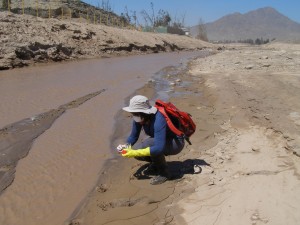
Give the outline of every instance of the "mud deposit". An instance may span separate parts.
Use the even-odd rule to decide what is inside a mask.
[[[95,92],[79,98],[66,104],[62,105],[57,109],[54,109],[44,113],[28,118],[22,120],[15,123],[9,125],[5,127],[0,130],[0,193],[10,185],[14,181],[15,168],[19,160],[25,157],[28,153],[32,145],[33,141],[37,138],[48,129],[49,129],[55,120],[63,114],[66,110],[77,107],[92,98],[100,94],[106,90],[100,90],[102,91]]]

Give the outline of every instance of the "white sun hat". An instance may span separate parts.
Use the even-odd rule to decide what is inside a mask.
[[[157,112],[157,108],[150,105],[148,98],[144,96],[140,95],[137,95],[130,99],[130,103],[128,107],[124,107],[123,110],[128,112],[135,113],[139,113],[137,112],[148,114],[154,114]]]

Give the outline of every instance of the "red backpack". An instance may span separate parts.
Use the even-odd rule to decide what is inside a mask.
[[[155,105],[155,106],[158,110],[164,116],[171,131],[177,135],[180,136],[184,137],[186,141],[190,144],[191,144],[190,140],[189,139],[191,135],[195,132],[196,128],[196,126],[192,119],[190,114],[186,112],[181,111],[174,105],[170,102],[166,103],[161,100],[156,100]]]

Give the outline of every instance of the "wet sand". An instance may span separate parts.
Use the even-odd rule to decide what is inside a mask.
[[[98,95],[105,91],[104,88],[103,90],[86,95],[71,102],[63,105],[56,109],[51,110],[47,112],[31,117],[9,125],[5,127],[0,130],[1,155],[0,160],[0,166],[1,170],[0,175],[0,194],[12,183],[14,179],[15,169],[19,160],[27,156],[35,139],[36,139],[43,133],[50,128],[57,118],[58,118],[69,109],[75,108],[79,106],[85,102]]]
[[[126,57],[111,59],[91,60],[44,66],[18,70],[1,72],[0,76],[1,116],[0,123],[3,128],[14,126],[15,121],[21,121],[25,118],[30,119],[46,112],[51,112],[63,105],[94,92],[105,89],[103,93],[92,98],[75,108],[69,109],[58,117],[49,129],[36,138],[36,136],[27,156],[17,163],[14,181],[0,194],[0,213],[5,216],[0,219],[2,224],[62,224],[91,190],[94,186],[99,176],[99,172],[106,160],[114,161],[114,154],[111,149],[110,137],[114,123],[114,115],[124,104],[124,98],[130,95],[137,89],[143,86],[160,68],[174,64],[180,64],[183,58],[195,56],[196,52],[179,53]],[[5,137],[0,147],[6,148]],[[0,171],[5,171],[6,164]]]

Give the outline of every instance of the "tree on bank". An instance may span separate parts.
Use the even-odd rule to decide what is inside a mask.
[[[11,0],[2,0],[2,5],[3,9],[7,9],[8,11],[9,7],[10,3],[11,5]]]
[[[198,34],[197,34],[196,38],[204,41],[208,41],[207,33],[205,25],[202,19],[200,17],[197,27]]]

